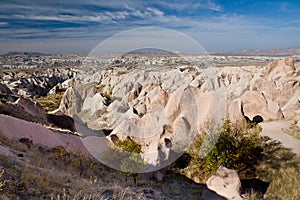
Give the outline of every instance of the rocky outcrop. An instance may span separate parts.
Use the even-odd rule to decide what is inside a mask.
[[[63,82],[73,77],[75,75],[71,69],[65,69],[49,68],[45,70],[22,70],[14,72],[4,72],[4,76],[0,76],[0,89],[1,93],[12,94],[25,97],[35,97],[44,96],[54,87],[58,84]]]
[[[62,134],[61,132],[50,130],[42,125],[26,121],[9,116],[0,114],[0,133],[9,138],[10,139],[14,139],[18,140],[22,138],[27,138],[33,142],[33,144],[38,144],[52,148],[59,146],[63,146],[67,150],[74,153],[81,154],[90,155],[82,143],[80,137],[70,134]]]
[[[206,183],[207,184],[207,188],[215,192],[219,195],[226,198],[226,199],[235,200],[241,200],[243,199],[240,194],[241,182],[239,178],[238,174],[236,170],[227,169],[226,167],[219,167],[219,168],[214,174],[214,175],[209,178]],[[202,194],[202,199],[208,199],[208,193],[204,192],[204,194]]]
[[[258,68],[252,66],[246,67],[227,67],[215,68],[209,67],[205,69],[193,70],[182,70],[174,68],[151,69],[147,70],[136,69],[131,70],[127,73],[119,73],[118,69],[98,71],[92,75],[77,77],[78,82],[66,90],[59,109],[66,114],[71,116],[75,114],[90,128],[95,130],[108,129],[113,129],[111,134],[121,139],[130,137],[142,145],[144,159],[153,166],[162,166],[174,158],[174,152],[181,152],[188,147],[193,137],[204,123],[208,121],[217,125],[223,118],[228,118],[234,121],[247,119],[259,123],[263,121],[285,119],[299,120],[300,110],[298,100],[300,93],[299,80],[299,72],[294,65],[293,59],[276,60],[265,67]],[[106,139],[111,140],[110,135]]]
[[[154,166],[161,168],[169,164],[171,160],[176,160],[176,155],[188,148],[194,136],[197,132],[198,125],[210,119],[222,119],[225,115],[225,100],[224,89],[216,70],[210,68],[203,71],[203,76],[217,76],[212,81],[203,86],[195,87],[189,85],[193,80],[194,72],[188,72],[175,69],[170,69],[163,71],[152,70],[147,72],[139,70],[126,74],[119,75],[118,73],[111,71],[102,71],[92,77],[94,83],[81,83],[70,88],[65,93],[60,108],[61,111],[71,116],[75,114],[79,116],[90,128],[98,130],[106,128],[113,129],[111,135],[115,135],[122,139],[130,137],[139,143],[143,145],[143,158],[148,162],[150,167]]]
[[[42,107],[36,102],[31,99],[21,97],[14,103],[23,107],[26,112],[32,115],[44,119],[42,120],[46,120],[46,115]]]
[[[56,127],[63,129],[73,131],[71,132],[76,132],[76,128],[74,123],[74,119],[72,117],[65,115],[61,115],[47,114],[47,120],[48,122]]]
[[[263,117],[263,118],[267,120],[272,119],[280,119],[284,118],[284,116],[278,103],[275,102],[270,99],[267,99],[264,94],[264,93],[256,91],[246,91],[243,96],[242,98],[243,104],[244,114],[250,118],[253,118],[254,116],[259,115]]]
[[[48,95],[53,95],[64,91],[68,88],[74,86],[75,81],[74,80],[72,77],[71,79],[67,79],[67,80],[61,83],[60,82],[55,86],[48,92]]]
[[[35,115],[34,111],[30,113],[26,111],[26,109],[22,106],[18,104],[14,103],[4,103],[0,102],[0,114],[2,114],[10,116],[27,121],[42,124],[48,124],[47,119],[46,121],[45,116],[43,113],[40,117],[40,115]]]
[[[82,99],[79,93],[73,87],[69,87],[65,92],[62,99],[59,109],[60,110],[67,115],[69,115],[71,116],[80,111],[82,106]]]
[[[227,85],[228,105],[228,117],[234,120],[236,116],[244,115],[250,118],[259,115],[265,120],[274,120],[285,119],[289,120],[296,119],[298,115],[300,106],[297,102],[297,98],[300,94],[300,77],[298,76],[299,70],[296,69],[292,58],[287,58],[282,60],[277,60],[268,64],[265,70],[256,71],[255,73],[249,71],[238,69],[234,71],[223,69],[221,73],[225,76],[224,80]],[[240,103],[244,112],[237,114],[236,110]],[[233,82],[233,77],[237,77]]]
[[[266,72],[264,75],[264,79],[265,78],[268,80],[272,80],[276,81],[280,79],[286,79],[286,78],[294,76],[296,69],[294,65],[294,60],[291,58],[286,58],[284,59],[275,61],[268,64]]]
[[[72,132],[76,132],[76,129],[74,121],[72,117],[62,114],[64,113],[58,112],[54,115],[55,114],[46,114],[41,106],[36,102],[31,99],[20,97],[16,102],[12,103],[1,103],[0,101],[0,114],[4,114],[10,116],[27,121],[54,127],[57,128],[64,129],[65,131],[68,130]]]

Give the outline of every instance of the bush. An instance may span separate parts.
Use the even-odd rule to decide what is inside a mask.
[[[116,145],[111,145],[111,148],[104,152],[104,160],[111,166],[113,166],[118,169],[121,170],[122,175],[126,176],[126,183],[127,181],[127,177],[130,176],[134,178],[134,182],[136,183],[136,178],[145,170],[146,164],[142,158],[141,156],[142,150],[142,146],[136,142],[130,139],[127,139],[123,140],[119,140],[114,143]]]
[[[225,167],[238,170],[240,172],[252,172],[255,170],[255,166],[259,161],[262,157],[262,149],[259,144],[261,128],[257,125],[254,124],[248,125],[247,124],[243,125],[234,124],[228,120],[225,120],[222,126],[211,132],[212,133],[201,134],[197,136],[191,149],[191,155],[195,164],[199,167],[202,168],[205,173],[209,173],[213,172],[220,166],[225,166]]]
[[[64,166],[65,165],[69,165],[73,167],[78,167],[80,170],[79,176],[81,177],[84,171],[84,169],[91,169],[95,168],[97,164],[95,160],[87,156],[85,156],[81,154],[78,155],[78,154],[68,152],[63,146],[59,146],[55,148],[54,147],[53,152],[55,157],[58,158],[59,161],[63,161]]]

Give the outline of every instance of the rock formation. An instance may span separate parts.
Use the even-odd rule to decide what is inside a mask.
[[[151,167],[162,168],[174,160],[189,147],[194,137],[205,123],[209,122],[216,125],[224,119],[253,121],[257,123],[270,120],[293,120],[300,127],[300,104],[298,100],[300,96],[300,79],[299,72],[292,57],[273,61],[264,67],[250,66],[239,67],[235,66],[215,67],[200,67],[182,66],[178,67],[179,63],[173,66],[165,65],[163,59],[158,56],[156,65],[147,64],[147,68],[139,67],[138,62],[145,62],[144,58],[140,60],[136,58],[123,58],[116,68],[114,64],[104,69],[99,68],[91,69],[80,68],[76,73],[70,69],[46,69],[44,75],[40,72],[33,75],[23,72],[17,73],[7,71],[1,78],[0,92],[9,95],[25,95],[36,96],[55,93],[61,90],[65,90],[59,109],[55,113],[60,115],[45,115],[39,107],[32,102],[22,99],[18,100],[14,108],[25,110],[27,116],[31,116],[33,122],[40,122],[68,129],[72,131],[82,131],[82,135],[87,137],[96,135],[89,128],[96,131],[105,129],[113,131],[107,137],[107,141],[112,141],[115,137],[122,139],[129,137],[142,145],[143,157]],[[24,119],[20,114],[12,110],[13,105],[9,105],[0,112]],[[134,66],[124,64],[125,61],[130,61]],[[74,123],[73,119],[62,115],[63,114],[76,118]],[[166,60],[169,64],[173,62]],[[125,65],[120,68],[121,63]],[[75,75],[75,79],[70,79]],[[204,66],[208,66],[207,62]]]
[[[228,118],[232,120],[242,120],[246,118],[257,122],[282,119],[299,120],[300,111],[300,105],[297,100],[300,94],[300,78],[292,58],[287,58],[283,60],[277,60],[269,64],[266,68],[238,67],[207,68],[196,70],[183,70],[163,68],[153,68],[146,70],[137,69],[126,73],[121,73],[117,70],[101,70],[90,76],[82,75],[78,77],[73,87],[68,88],[64,95],[60,108],[64,113],[71,116],[77,114],[88,127],[95,130],[108,129],[113,129],[112,134],[124,140],[128,135],[143,146],[144,159],[153,166],[163,166],[164,161],[173,158],[173,152],[182,152],[188,147],[197,131],[205,122],[210,121],[217,124],[224,118]]]
[[[219,167],[219,169],[215,172],[213,176],[210,177],[207,181],[207,188],[215,192],[219,195],[229,200],[241,200],[243,199],[240,194],[241,182],[239,178],[238,174],[236,170],[227,169],[226,167]],[[202,199],[208,199],[208,193],[204,193],[203,195],[202,193]]]

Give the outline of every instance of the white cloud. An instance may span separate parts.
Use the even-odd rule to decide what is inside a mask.
[[[100,11],[96,13],[85,13],[87,12],[72,14],[54,14],[56,13],[48,14],[42,14],[36,13],[38,14],[30,13],[19,14],[7,15],[0,15],[0,18],[5,19],[19,19],[34,20],[49,21],[53,21],[78,22],[91,22],[108,23],[119,20],[125,20],[130,17],[141,17],[139,18],[150,20],[155,17],[159,17],[163,18],[164,16],[164,12],[155,8],[151,7],[148,7],[144,10],[134,10],[112,11]],[[129,20],[128,23],[132,23]]]
[[[219,5],[215,3],[210,0],[209,0],[207,4],[207,8],[211,10],[218,11],[222,11],[222,7]]]
[[[232,13],[226,13],[226,10],[214,0],[187,0],[183,2],[179,0],[169,1],[163,0],[155,2],[126,0],[121,3],[117,0],[103,1],[89,0],[84,2],[80,1],[71,1],[62,4],[57,0],[53,0],[57,5],[61,5],[61,10],[51,5],[53,3],[44,4],[29,0],[18,5],[8,2],[1,3],[1,18],[0,27],[1,27],[0,36],[1,41],[8,39],[16,40],[37,38],[52,39],[63,39],[88,40],[94,39],[97,41],[102,40],[112,35],[121,31],[139,27],[152,26],[166,27],[187,33],[192,37],[215,49],[245,45],[246,46],[263,45],[263,41],[276,44],[281,40],[281,44],[290,37],[289,42],[300,40],[294,37],[295,33],[299,33],[299,20],[288,21],[287,24],[279,23],[272,18],[259,19],[255,17],[244,16]],[[18,23],[18,27],[14,27],[6,22],[7,19],[19,21],[28,20],[28,23]],[[291,5],[275,3],[276,8],[284,10],[292,8]],[[36,28],[35,22],[46,24],[44,28]],[[203,10],[211,10],[217,12],[208,12],[213,14],[209,15],[201,14]],[[79,26],[74,26],[64,22],[78,23]],[[93,11],[89,10],[92,7],[98,8]],[[62,24],[63,28],[56,26],[56,24]],[[58,23],[48,23],[48,21],[55,21]],[[276,23],[276,27],[271,25]],[[282,37],[279,38],[280,33]]]
[[[14,15],[6,16],[1,15],[0,17],[6,19],[21,19],[32,20],[51,21],[55,21],[76,22],[100,22],[98,23],[107,22],[105,23],[111,22],[114,20],[122,20],[129,16],[129,13],[126,11],[122,11],[118,12],[102,12],[95,15],[87,15],[81,16],[71,15],[65,14],[61,15],[18,15],[20,14]]]
[[[6,22],[0,22],[0,26],[7,26],[9,24]]]
[[[157,16],[163,16],[164,14],[165,13],[155,8],[148,7],[147,10],[151,12],[153,14]]]
[[[171,1],[161,1],[157,2],[157,4],[170,9],[182,12],[199,9],[207,9],[217,11],[222,11],[222,9],[221,5],[218,4],[211,0],[200,0],[196,1],[192,0],[178,1],[174,0],[176,1],[169,2]]]

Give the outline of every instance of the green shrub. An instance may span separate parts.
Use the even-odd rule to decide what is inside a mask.
[[[127,181],[127,177],[130,176],[134,178],[134,182],[136,183],[136,178],[140,176],[140,174],[144,172],[146,165],[145,161],[143,160],[141,156],[142,150],[142,146],[136,142],[130,139],[126,139],[124,140],[119,140],[114,143],[108,150],[104,152],[104,160],[111,166],[113,166],[121,170],[121,174],[125,176],[126,178],[126,183]]]
[[[142,146],[134,141],[130,139],[126,139],[124,140],[119,140],[114,144],[118,147],[125,151],[138,154],[141,153],[142,153]]]
[[[220,166],[225,166],[225,167],[238,170],[240,172],[251,172],[255,171],[255,166],[259,161],[262,157],[262,149],[259,142],[260,138],[261,127],[255,124],[249,125],[245,124],[245,125],[234,124],[228,120],[225,120],[222,126],[217,128],[215,131],[211,131],[211,133],[201,134],[197,136],[191,149],[191,155],[195,164],[202,169],[205,173],[209,173],[213,172]]]
[[[54,147],[53,152],[55,157],[58,158],[59,161],[63,161],[64,165],[69,165],[73,167],[78,167],[80,170],[79,176],[81,177],[83,173],[84,169],[93,169],[95,168],[97,164],[95,160],[87,156],[85,156],[81,154],[77,154],[68,152],[63,146],[59,146],[55,148]]]
[[[55,94],[46,96],[38,97],[40,98],[34,97],[33,100],[39,103],[43,108],[46,113],[53,111],[57,109],[58,109],[62,99],[63,95],[63,91],[62,91]]]

